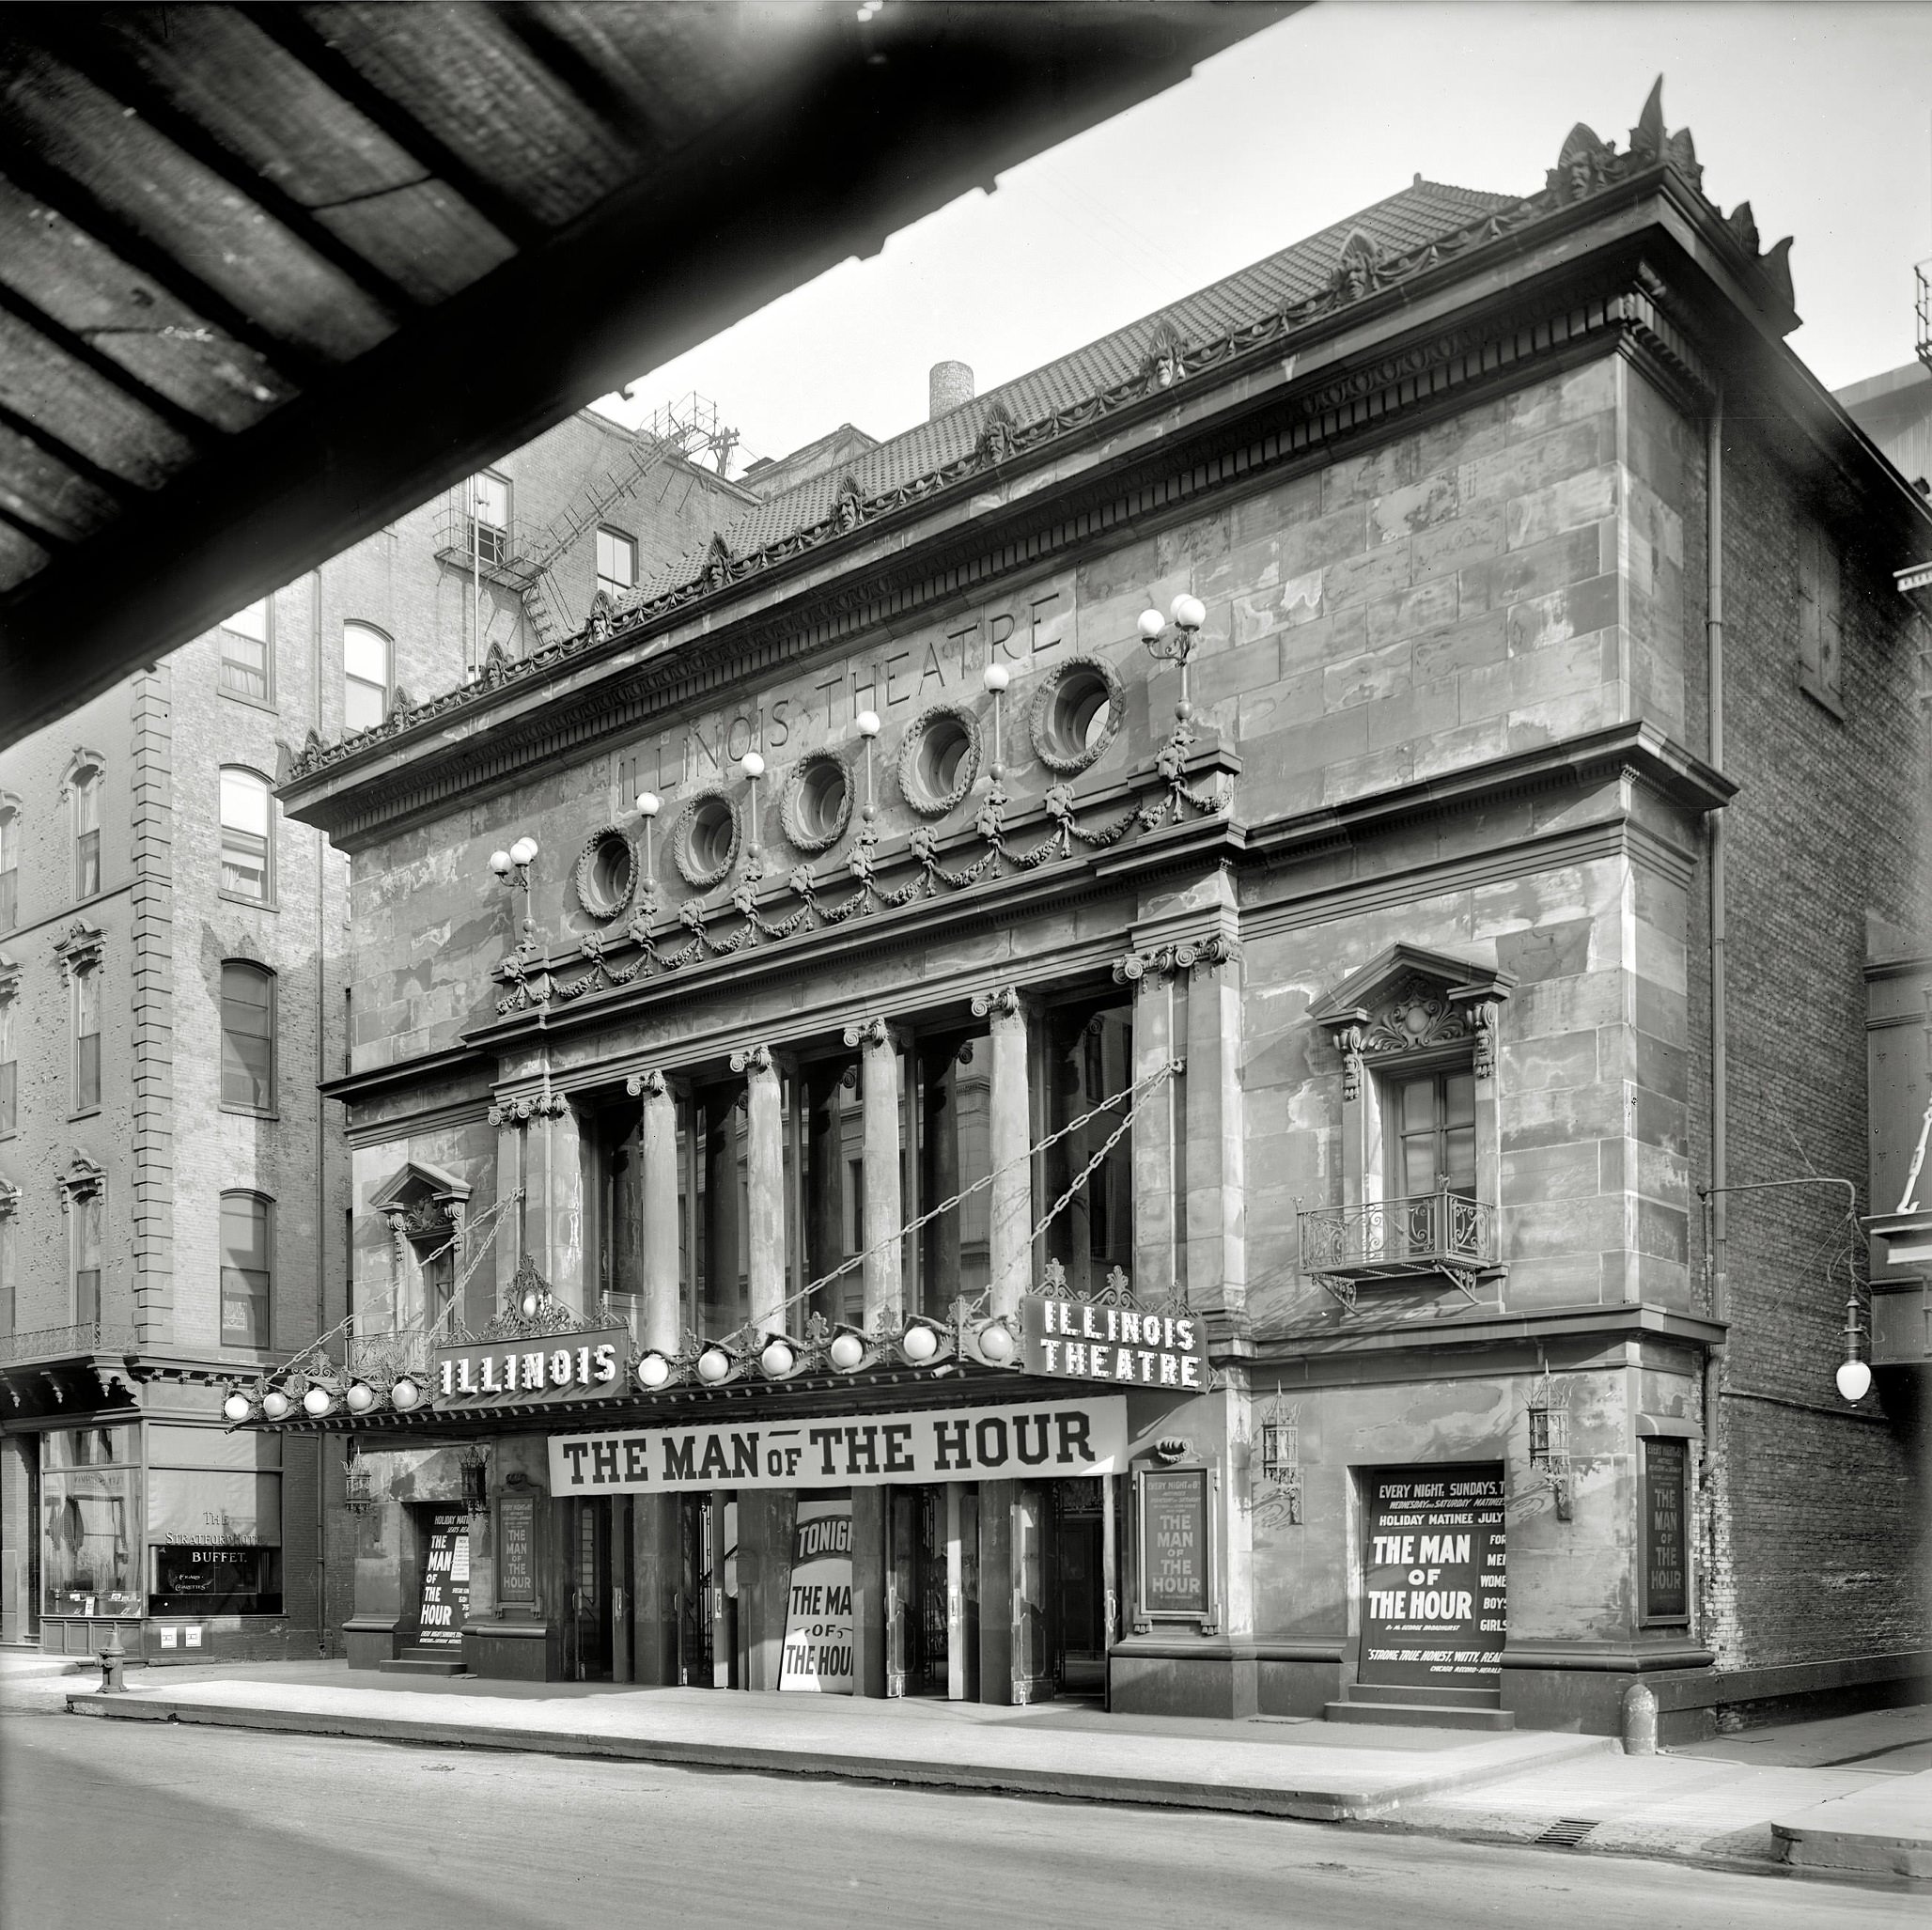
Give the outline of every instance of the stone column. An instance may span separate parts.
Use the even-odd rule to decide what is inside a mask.
[[[510,1262],[513,1275],[517,1257],[529,1256],[553,1293],[572,1306],[581,1307],[596,1287],[585,1276],[583,1222],[583,1149],[580,1119],[562,1094],[547,1092],[503,1100],[490,1108],[491,1124],[521,1128],[521,1182],[525,1191],[521,1209],[522,1253]]]
[[[765,1332],[786,1331],[784,1153],[781,1076],[768,1047],[757,1043],[731,1055],[731,1070],[744,1073],[747,1082],[748,1158],[748,1318],[752,1327]]]
[[[632,1497],[633,1539],[634,1642],[632,1672],[635,1682],[657,1686],[676,1686],[678,1679],[677,1596],[680,1585],[679,1496],[648,1494]]]
[[[1220,1311],[1239,1322],[1245,1313],[1245,1166],[1239,1065],[1242,1025],[1239,958],[1224,939],[1205,941],[1192,963],[1188,993],[1187,1090],[1187,1241],[1190,1295],[1197,1311]]]
[[[683,1307],[678,1235],[677,1102],[662,1073],[652,1069],[626,1080],[627,1091],[643,1101],[640,1132],[643,1305],[639,1342],[645,1349],[675,1354],[682,1337]]]
[[[974,996],[972,1010],[989,1020],[989,1157],[993,1176],[990,1188],[989,1258],[992,1314],[1014,1317],[1034,1275],[1030,1240],[1033,1207],[1031,1161],[1032,1126],[1027,1021],[1022,1000],[1015,988],[1002,986]]]
[[[862,1486],[852,1489],[852,1563],[853,1583],[854,1693],[862,1697],[883,1698],[887,1693],[885,1602],[886,1593],[886,1505],[888,1489],[878,1486]]]
[[[1008,1705],[1014,1702],[1015,1646],[1014,1642],[1015,1571],[1014,1512],[1020,1485],[1015,1481],[998,1480],[979,1483],[979,1700],[987,1704]]]
[[[900,1101],[896,1039],[883,1019],[874,1018],[845,1028],[846,1046],[860,1048],[864,1115],[865,1237],[868,1250],[862,1265],[865,1325],[868,1331],[900,1326],[905,1315],[901,1241],[895,1240],[870,1249],[903,1224],[900,1156]]]
[[[1151,1303],[1186,1285],[1185,1254],[1178,1204],[1185,1192],[1184,1142],[1177,1128],[1185,1103],[1184,1072],[1161,1084],[1147,1086],[1131,1132],[1135,1236],[1134,1283],[1141,1299]],[[1187,1025],[1186,975],[1162,967],[1161,956],[1134,952],[1115,963],[1113,977],[1133,988],[1133,1077],[1139,1082],[1176,1057]]]

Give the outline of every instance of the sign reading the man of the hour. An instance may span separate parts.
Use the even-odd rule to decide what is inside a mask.
[[[438,1507],[432,1515],[421,1589],[418,1638],[419,1644],[460,1647],[462,1640],[462,1626],[468,1615],[470,1586],[469,1515],[462,1507]]]
[[[779,1683],[779,1689],[851,1695],[854,1691],[852,1504],[849,1494],[819,1500],[802,1500],[798,1504]]]
[[[1208,1471],[1204,1468],[1145,1471],[1140,1476],[1143,1612],[1149,1616],[1208,1616],[1211,1611],[1208,1563]]]
[[[1495,1689],[1500,1682],[1500,1658],[1507,1628],[1504,1468],[1499,1464],[1435,1464],[1375,1471],[1369,1483],[1360,1679],[1364,1682],[1458,1689]]]
[[[439,1407],[511,1402],[538,1405],[564,1399],[625,1393],[622,1371],[630,1338],[624,1329],[610,1329],[437,1348],[432,1372],[433,1403]]]
[[[1101,1475],[1121,1471],[1126,1456],[1126,1403],[1119,1395],[1024,1405],[765,1422],[757,1421],[551,1437],[549,1447],[551,1486],[553,1495],[848,1486]]]
[[[1049,1296],[1029,1296],[1021,1303],[1025,1369],[1036,1375],[1148,1388],[1200,1391],[1208,1385],[1202,1323],[1191,1316],[1155,1314]]]

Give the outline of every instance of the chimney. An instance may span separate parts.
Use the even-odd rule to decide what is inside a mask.
[[[962,362],[947,360],[934,364],[929,372],[928,421],[933,420],[971,400],[974,393],[973,370]]]

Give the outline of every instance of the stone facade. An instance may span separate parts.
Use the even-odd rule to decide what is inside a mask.
[[[475,577],[440,555],[450,510],[430,503],[268,599],[260,661],[242,688],[224,673],[225,631],[210,632],[0,757],[0,814],[11,814],[12,923],[0,930],[0,997],[10,1002],[16,1091],[11,1119],[0,1113],[0,1206],[8,1290],[0,1300],[0,1640],[86,1649],[105,1636],[103,1595],[49,1595],[40,1520],[59,1521],[53,1442],[119,1425],[134,1445],[120,1526],[139,1569],[159,1532],[139,1527],[169,1446],[201,1438],[152,1430],[214,1424],[226,1378],[273,1369],[343,1321],[351,1176],[340,1115],[316,1090],[347,1065],[349,866],[318,832],[273,813],[265,895],[225,889],[220,774],[239,767],[273,785],[304,744],[342,736],[345,694],[344,624],[365,622],[393,640],[385,702],[456,683],[492,646],[518,658],[539,637],[525,601],[485,584],[479,653]],[[647,568],[752,503],[750,495],[678,456],[640,466],[641,442],[604,419],[584,412],[497,464],[531,539],[575,514],[587,530],[558,546],[550,573],[555,595],[582,613],[597,589],[593,522],[631,534]],[[143,1576],[123,1590],[129,1644],[156,1660],[313,1654],[329,1643],[351,1599],[352,1524],[324,1504],[342,1486],[340,1454],[272,1442],[245,1447],[278,1493],[281,1571],[273,1611],[191,1615],[185,1604],[144,1613],[158,1593]],[[239,959],[273,975],[274,1102],[263,1111],[223,1103],[222,967]],[[223,1332],[222,1197],[243,1190],[268,1203],[269,1330],[248,1346]],[[76,1111],[71,975],[55,948],[76,935],[98,951],[100,1103]],[[60,1182],[82,1165],[100,1169],[99,1309],[77,1303],[75,1222]],[[99,770],[99,889],[79,896],[73,773]],[[223,1468],[231,1450],[210,1436],[204,1464]]]
[[[304,1425],[377,1435],[359,1630],[382,1657],[407,1642],[428,1502],[461,1499],[460,1444],[551,1521],[541,1608],[501,1599],[491,1516],[471,1521],[470,1659],[491,1671],[692,1680],[691,1536],[736,1528],[737,1608],[703,1637],[704,1678],[774,1687],[794,1497],[716,1486],[702,1518],[638,1487],[590,1500],[564,1489],[543,1435],[729,1413],[746,1420],[1053,1396],[986,1344],[1032,1298],[1186,1311],[1206,1326],[1211,1387],[1127,1393],[1127,1465],[1103,1483],[1104,1673],[1115,1707],[1527,1721],[1614,1732],[1627,1688],[1650,1681],[1675,1735],[1790,1693],[1880,1692],[1923,1672],[1923,1507],[1912,1485],[1909,1376],[1851,1412],[1831,1392],[1846,1286],[1827,1193],[1726,1193],[1708,1251],[1700,1187],[1863,1172],[1867,923],[1924,945],[1924,724],[1893,565],[1932,525],[1788,354],[1740,355],[1793,325],[1784,257],[1704,201],[1687,134],[1666,136],[1653,99],[1622,157],[1579,128],[1542,194],[1519,203],[1420,185],[1199,298],[780,495],[517,676],[301,763],[284,801],[351,855],[354,1029],[348,1075],[356,1303],[418,1378],[431,1371],[420,1255],[397,1228],[397,1187],[463,1195],[461,1325],[508,1337],[534,1281],[588,1328],[628,1326],[625,1373],[569,1418],[448,1397]],[[1083,1518],[1057,1484],[979,1480],[970,1561],[960,1491],[906,1491],[948,1522],[947,1691],[1023,1700],[1071,1681],[1068,1595]],[[1373,1518],[1381,1485],[1419,1469],[1480,1487],[1500,1468],[1507,1583],[1460,1668],[1423,1682],[1368,1634],[1394,1587]],[[858,1688],[885,1693],[920,1646],[891,1489],[851,1498]],[[1208,1606],[1165,1620],[1146,1577],[1149,1478],[1199,1468],[1212,1496]],[[817,1123],[841,1082],[862,1109],[865,1233],[827,1246],[815,1201],[846,1186]],[[986,1274],[925,1228],[880,1251],[878,1230],[936,1212],[971,1172],[993,1187]],[[1058,1128],[1109,1092],[1130,1150],[1070,1175]],[[989,1064],[989,1145],[940,1127],[957,1063]],[[864,1285],[828,1300],[819,1262],[843,1255]],[[871,1351],[858,1367],[830,1349],[842,1316]],[[924,1371],[907,1338],[922,1318],[944,1337]],[[960,1634],[958,1584],[972,1572],[978,1635]],[[1033,1144],[1030,1195],[999,1189]]]

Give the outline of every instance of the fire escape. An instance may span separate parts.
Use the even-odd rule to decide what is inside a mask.
[[[477,478],[473,477],[448,490],[437,529],[437,559],[479,582],[487,580],[517,594],[539,646],[574,633],[584,619],[571,608],[555,573],[555,565],[584,538],[592,538],[615,504],[633,492],[667,459],[709,457],[720,475],[724,475],[738,433],[721,422],[716,405],[694,392],[658,410],[637,431],[622,460],[585,483],[556,521],[537,529],[509,517],[492,521],[481,501]]]

